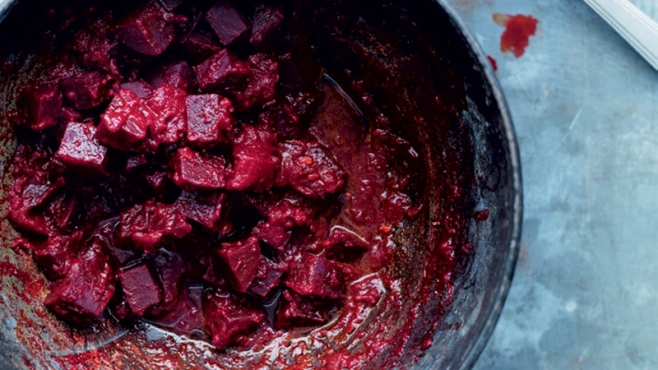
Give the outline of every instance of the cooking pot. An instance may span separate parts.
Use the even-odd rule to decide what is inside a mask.
[[[379,109],[391,119],[393,130],[422,151],[425,178],[420,196],[424,210],[416,222],[406,222],[394,238],[406,253],[396,255],[394,270],[401,283],[402,303],[394,312],[383,306],[369,313],[365,323],[386,321],[392,337],[402,327],[412,328],[403,341],[389,340],[391,346],[401,346],[395,351],[390,348],[381,351],[365,368],[380,368],[394,352],[400,368],[429,369],[468,369],[473,365],[493,331],[509,289],[518,253],[522,215],[521,171],[517,145],[509,111],[494,72],[474,38],[445,3],[434,0],[397,1],[359,1],[323,0],[314,2],[294,1],[299,9],[295,26],[316,51],[328,74],[350,94],[357,90],[350,82],[354,74],[362,77]],[[168,334],[144,323],[119,324],[107,317],[82,330],[66,327],[41,305],[49,287],[26,251],[10,248],[17,234],[5,220],[0,230],[0,294],[0,364],[2,369],[24,368],[53,369],[82,368],[125,368],[210,367],[208,359],[220,357],[212,348]],[[1,190],[4,210],[11,180],[11,158],[16,145],[10,115],[21,83],[41,73],[44,68],[28,53],[38,36],[50,26],[47,0],[0,0],[0,59],[0,156]],[[461,261],[456,270],[450,296],[434,294],[437,278],[426,272],[434,270],[426,264],[441,263],[434,257],[440,246],[441,225],[433,222],[450,209],[466,222],[458,253]],[[231,353],[222,367],[245,368],[240,354]],[[456,187],[464,192],[463,201],[455,204],[447,194]],[[367,342],[356,339],[345,345],[353,349]],[[369,324],[356,329],[369,339]],[[412,304],[424,295],[430,299],[419,306]]]

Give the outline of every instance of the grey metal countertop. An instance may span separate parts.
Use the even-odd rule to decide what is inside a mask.
[[[448,0],[477,37],[486,52],[498,61],[498,75],[510,105],[520,144],[524,178],[525,214],[522,250],[511,292],[495,332],[475,369],[658,369],[658,74],[581,0]],[[523,56],[517,59],[500,51],[500,37],[503,29],[492,20],[493,13],[530,14],[539,20],[539,29]],[[634,3],[651,3],[643,0]]]

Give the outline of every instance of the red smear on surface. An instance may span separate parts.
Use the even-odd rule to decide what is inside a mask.
[[[525,50],[529,43],[529,38],[535,35],[537,28],[538,20],[529,15],[509,15],[497,13],[493,15],[493,20],[498,24],[506,28],[501,37],[501,52],[512,52],[517,59],[524,54]]]
[[[489,56],[487,56],[487,57],[493,68],[496,72],[498,71],[498,67],[497,62],[493,57]]]
[[[485,210],[478,211],[474,213],[474,218],[476,221],[477,222],[482,222],[487,221],[490,215],[490,211],[487,209],[483,209]]]

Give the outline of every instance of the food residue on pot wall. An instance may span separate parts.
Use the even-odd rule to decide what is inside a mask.
[[[535,35],[539,21],[530,15],[511,15],[495,13],[492,18],[498,24],[506,28],[505,29],[501,37],[501,45],[500,47],[502,52],[512,52],[516,58],[521,57],[525,52],[526,47],[529,45],[529,38]]]

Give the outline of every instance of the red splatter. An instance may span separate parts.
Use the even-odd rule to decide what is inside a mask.
[[[501,37],[501,51],[506,52],[511,52],[518,58],[524,54],[525,50],[529,43],[529,37],[535,35],[537,27],[538,20],[529,15],[510,15],[495,13],[497,14],[493,14],[493,20],[498,24],[506,28]]]
[[[13,276],[23,283],[30,282],[32,279],[29,274],[26,273],[17,269],[16,266],[8,262],[0,262],[0,276]]]
[[[476,222],[483,222],[489,219],[490,211],[487,209],[485,209],[480,211],[475,212],[473,216]]]
[[[498,71],[498,67],[497,62],[493,57],[489,56],[487,56],[488,59],[492,66],[494,70],[494,71]]]

